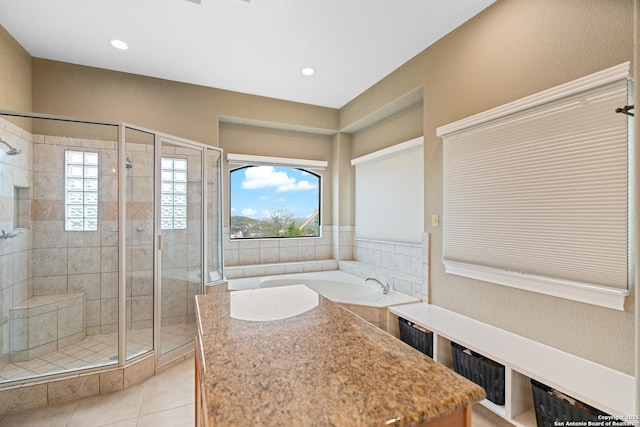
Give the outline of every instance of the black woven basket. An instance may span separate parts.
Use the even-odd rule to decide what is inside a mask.
[[[426,332],[413,326],[413,324],[404,318],[398,317],[399,324],[400,336],[401,340],[423,353],[429,357],[433,357],[432,345],[433,341],[433,333],[430,331]]]
[[[453,366],[455,371],[470,380],[484,388],[487,396],[487,399],[498,405],[505,405],[505,367],[494,361],[476,353],[466,349],[462,346],[454,342],[451,342],[451,347],[453,359]]]
[[[576,400],[574,405],[556,395],[552,394],[553,389],[544,384],[532,379],[531,381],[537,426],[540,427],[553,427],[555,422],[580,421],[600,421],[611,418],[607,414],[599,410]],[[603,416],[608,418],[603,418],[598,416]],[[632,425],[626,423],[623,425]]]

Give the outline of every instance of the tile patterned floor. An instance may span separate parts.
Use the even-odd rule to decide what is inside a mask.
[[[0,427],[181,427],[194,427],[194,372],[193,359],[188,359],[149,379],[142,383],[125,390],[108,394],[94,396],[63,404],[33,409],[0,417]],[[476,404],[472,418],[472,427],[506,427],[510,424]]]
[[[188,359],[147,380],[142,383],[122,391],[90,397],[58,405],[32,409],[0,417],[0,427],[161,427],[190,427],[194,425],[194,369],[192,359]]]
[[[78,369],[113,364],[117,363],[117,346],[118,340],[117,333],[104,334],[87,336],[82,342],[64,348],[29,361],[9,363],[0,370],[0,383],[12,381]],[[196,333],[195,322],[175,325],[163,326],[161,332],[161,337],[163,352],[180,346],[192,341]],[[127,331],[127,355],[131,357],[149,351],[152,347],[152,329],[146,329]]]
[[[0,417],[0,427],[156,427],[190,427],[194,425],[194,373],[193,360],[189,359],[149,379],[142,383],[122,391],[90,397],[58,405],[32,409]],[[18,362],[10,364],[0,371],[0,382],[78,368],[115,363],[112,358],[117,352],[117,333],[90,336],[80,343],[27,362]],[[175,348],[192,339],[195,333],[195,323],[162,327],[163,348]],[[472,427],[503,427],[511,425],[477,404],[474,410]],[[128,350],[130,354],[147,351],[152,334],[150,330],[128,331]]]

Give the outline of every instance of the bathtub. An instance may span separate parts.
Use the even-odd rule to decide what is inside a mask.
[[[287,274],[237,279],[228,279],[228,290],[232,291],[303,284],[330,300],[339,303],[349,305],[358,305],[379,308],[420,301],[415,298],[392,290],[387,294],[383,294],[381,286],[375,282],[369,281],[338,270],[330,271],[293,274]]]

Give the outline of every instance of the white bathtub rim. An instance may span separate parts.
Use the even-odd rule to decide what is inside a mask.
[[[271,280],[286,280],[291,279],[296,281],[308,279],[315,280],[336,281],[346,283],[354,283],[360,285],[378,287],[377,283],[366,282],[361,278],[340,270],[333,270],[329,271],[261,276],[248,278],[228,279],[228,290],[234,291],[259,288],[261,283],[267,282]],[[386,295],[382,293],[382,287],[378,291],[368,296],[327,298],[332,301],[343,304],[373,307],[385,307],[415,302],[419,302],[419,299],[413,297],[393,290]]]

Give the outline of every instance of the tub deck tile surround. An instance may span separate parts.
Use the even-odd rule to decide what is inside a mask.
[[[301,285],[286,286],[289,295],[282,295],[283,288],[267,288],[196,296],[198,335],[196,352],[200,366],[196,367],[196,377],[202,376],[197,388],[202,390],[203,412],[210,425],[239,425],[280,423],[284,425],[335,425],[339,426],[382,425],[408,426],[441,419],[452,413],[459,413],[484,398],[484,390],[341,307]],[[231,316],[233,300],[240,294],[280,293],[280,298],[271,298],[267,308],[277,311],[287,309],[287,301],[296,300],[299,289],[315,294],[317,303],[305,312],[273,321],[240,320]],[[265,309],[255,309],[261,316]]]
[[[225,267],[225,275],[227,279],[232,279],[272,275],[289,274],[311,272],[329,271],[338,269],[338,261],[328,259],[328,260],[297,262],[285,262],[269,264],[247,265],[242,265]]]

